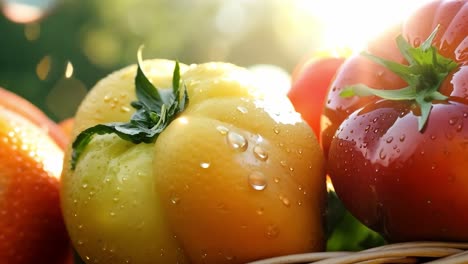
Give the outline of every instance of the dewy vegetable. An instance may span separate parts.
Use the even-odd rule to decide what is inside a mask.
[[[390,241],[431,240],[468,241],[468,69],[468,44],[467,40],[468,26],[468,5],[466,0],[458,1],[434,1],[421,7],[401,25],[387,31],[379,38],[369,43],[367,53],[357,55],[346,61],[331,85],[322,121],[322,146],[328,158],[327,167],[337,193],[351,213],[371,228],[380,232]]]
[[[7,90],[0,88],[0,263],[19,264],[39,263],[44,264],[63,264],[71,257],[69,240],[60,208],[59,189],[60,185],[61,163],[63,159],[66,137],[61,131],[57,124],[52,121],[37,107],[25,99]]]
[[[174,69],[175,62],[163,60],[148,60],[121,70],[100,81],[90,92],[81,105],[75,117],[75,126],[73,134],[76,140],[66,155],[61,198],[67,227],[74,245],[81,256],[88,263],[240,263],[272,256],[324,249],[323,215],[326,192],[322,153],[313,132],[294,110],[287,99],[270,96],[247,70],[227,63],[210,63],[188,66],[181,64]]]

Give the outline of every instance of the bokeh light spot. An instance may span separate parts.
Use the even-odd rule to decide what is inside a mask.
[[[290,75],[287,71],[280,67],[275,65],[265,64],[258,64],[251,66],[247,68],[254,73],[256,79],[259,83],[259,88],[264,89],[263,93],[264,92],[270,95],[285,96],[289,90],[291,85],[291,79]]]
[[[117,38],[110,32],[105,30],[101,30],[97,31],[89,30],[83,40],[83,51],[90,61],[96,65],[103,67],[109,67],[115,65],[119,59],[119,55],[121,51],[121,47]]]
[[[65,77],[67,78],[71,78],[73,74],[74,70],[73,64],[69,61],[68,60],[67,65],[65,71]]]
[[[34,22],[39,20],[47,14],[56,4],[56,0],[2,0],[2,11],[5,16],[10,20],[17,23],[29,23]]]
[[[46,99],[46,104],[49,110],[61,120],[74,116],[75,113],[79,105],[87,93],[87,89],[83,82],[77,79],[73,78],[61,78],[50,91]]]
[[[36,67],[36,73],[39,79],[43,81],[44,80],[46,79],[50,71],[51,67],[51,57],[49,56],[44,56],[39,62]]]
[[[33,41],[37,40],[40,36],[41,30],[40,24],[35,22],[27,24],[26,24],[24,28],[24,33],[27,40],[32,42]]]

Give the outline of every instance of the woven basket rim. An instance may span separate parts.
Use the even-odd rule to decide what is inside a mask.
[[[427,241],[417,241],[415,242],[406,242],[389,244],[356,252],[346,251],[324,252],[317,252],[287,255],[260,260],[247,263],[248,264],[298,264],[302,263],[325,264],[358,264],[411,263],[420,263],[418,259],[423,258],[431,260],[424,263],[439,264],[459,264],[468,263],[468,242],[449,242]]]

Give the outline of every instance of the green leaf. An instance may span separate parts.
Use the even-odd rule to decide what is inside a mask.
[[[175,69],[174,67],[173,78],[172,82],[173,88],[173,93],[176,94],[179,92],[180,78],[180,69],[178,61],[176,63]]]
[[[363,52],[362,55],[371,60],[389,69],[400,77],[404,80],[408,82],[410,81],[412,77],[412,73],[409,66],[401,64],[375,56],[366,52]]]
[[[423,98],[418,97],[416,100],[419,106],[421,111],[421,115],[419,119],[418,120],[418,131],[422,131],[428,119],[430,112],[432,108],[432,103],[427,101]]]
[[[122,139],[136,144],[143,143],[153,143],[157,138],[172,121],[187,107],[189,100],[185,85],[183,87],[182,96],[180,96],[180,69],[178,61],[175,64],[172,83],[173,83],[173,88],[167,92],[160,93],[146,77],[141,68],[141,47],[138,53],[138,64],[137,73],[135,79],[135,85],[137,101],[131,103],[131,105],[136,111],[128,122],[120,122],[101,124],[91,127],[81,132],[77,137],[72,144],[71,168],[75,169],[79,158],[84,151],[86,147],[91,141],[94,135],[115,134]]]
[[[412,56],[411,55],[410,51],[412,48],[410,44],[406,41],[402,35],[399,35],[396,40],[398,48],[404,57],[408,62],[411,65],[415,63],[415,62]]]
[[[384,99],[393,100],[411,100],[415,98],[416,92],[413,87],[408,87],[400,89],[394,90],[386,90],[374,89],[362,84],[355,85],[346,87],[341,91],[340,96],[344,97],[357,96],[370,96],[374,95]]]
[[[143,72],[141,67],[142,61],[142,46],[138,51],[138,64],[137,73],[135,79],[136,94],[137,98],[142,105],[148,111],[154,111],[158,113],[163,103],[162,99],[157,89],[153,85],[147,78]]]
[[[429,37],[420,45],[422,46],[420,46],[423,51],[427,51],[428,49],[432,47],[432,44],[438,31],[440,27],[440,25],[439,23],[431,33]]]

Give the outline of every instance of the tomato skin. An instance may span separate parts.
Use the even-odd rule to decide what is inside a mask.
[[[431,240],[468,240],[468,233],[466,229],[468,197],[466,190],[468,186],[468,148],[466,144],[468,137],[468,90],[467,43],[465,39],[468,26],[468,1],[434,1],[422,7],[404,23],[388,30],[379,38],[370,43],[368,49],[371,54],[400,63],[406,63],[397,49],[394,38],[401,33],[412,45],[417,46],[426,39],[438,23],[440,27],[433,44],[442,54],[459,64],[440,85],[439,91],[450,98],[446,101],[434,101],[425,129],[418,132],[418,119],[421,114],[418,106],[409,101],[388,101],[373,97],[362,97],[342,98],[339,94],[345,86],[361,83],[377,89],[396,89],[406,87],[406,83],[390,71],[358,54],[345,62],[331,86],[322,121],[321,144],[328,158],[328,171],[338,195],[350,211],[365,224],[384,235],[390,241]]]
[[[73,130],[74,122],[74,118],[72,117],[70,118],[65,119],[58,123],[59,128],[60,128],[63,133],[67,138],[68,141],[72,139],[71,138]]]
[[[17,113],[0,106],[0,174],[0,263],[19,264],[36,263],[63,264],[70,250],[68,237],[63,220],[59,200],[59,182],[63,157],[63,151],[47,133],[28,119]]]
[[[344,98],[340,96],[340,92],[345,86],[359,83],[363,83],[371,87],[384,87],[388,89],[396,89],[404,87],[406,85],[403,80],[382,66],[374,63],[368,59],[360,55],[353,55],[345,61],[338,71],[329,89],[327,99],[325,103],[320,123],[321,127],[320,142],[326,157],[332,139],[341,122],[348,117],[351,113],[377,98],[361,97]],[[371,53],[397,62],[403,63],[404,59],[393,44],[399,28],[395,27],[388,30],[384,34],[374,41],[375,45],[370,47]],[[383,43],[392,43],[388,50],[382,49]]]
[[[463,103],[435,104],[424,134],[417,131],[418,111],[413,110],[410,103],[381,102],[368,105],[361,110],[355,112],[343,122],[330,148],[329,163],[329,172],[332,177],[335,189],[350,211],[354,213],[363,223],[380,232],[392,241],[400,241],[421,239],[430,240],[467,240],[468,232],[465,227],[468,213],[465,209],[468,202],[466,191],[468,187],[468,172],[465,167],[468,162],[468,149],[465,142],[468,137],[468,128],[464,123],[468,122],[468,105]]]
[[[62,132],[59,128],[57,124],[50,119],[38,108],[30,102],[20,96],[1,87],[0,88],[0,105],[26,118],[37,126],[44,130],[50,137],[54,139],[57,144],[64,150],[68,142],[68,138]]]
[[[167,126],[154,143],[136,144],[123,140],[114,134],[95,135],[78,161],[74,170],[70,168],[70,148],[66,155],[62,179],[61,200],[68,231],[77,251],[87,263],[124,263],[130,260],[136,263],[242,263],[279,255],[323,250],[325,238],[323,227],[326,196],[324,161],[318,142],[309,126],[304,122],[285,97],[257,97],[259,91],[251,71],[226,63],[206,63],[188,66],[181,64],[181,80],[185,83],[190,102],[185,110]],[[133,113],[130,103],[136,100],[135,85],[136,64],[116,72],[98,82],[81,104],[74,119],[73,138],[82,131],[97,124],[128,121]],[[174,61],[156,59],[144,61],[142,67],[156,87],[171,88]]]
[[[301,113],[303,118],[313,130],[318,138],[320,135],[320,120],[328,88],[337,70],[344,61],[345,57],[326,57],[320,58],[312,57],[305,62],[298,65],[294,71],[292,77],[292,86],[288,93],[288,96],[297,112]]]

